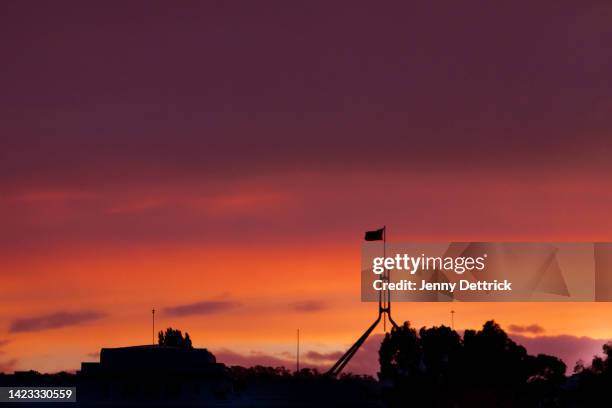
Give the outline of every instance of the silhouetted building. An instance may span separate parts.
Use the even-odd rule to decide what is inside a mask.
[[[197,401],[210,403],[228,398],[232,391],[232,383],[228,370],[224,364],[217,363],[214,355],[205,349],[146,345],[117,348],[103,348],[100,353],[100,362],[83,362],[79,373],[79,393],[82,400],[110,404],[120,401],[145,402],[171,402],[175,404],[186,401]]]
[[[217,364],[215,356],[206,349],[169,347],[165,347],[149,345],[113,348],[102,348],[100,354],[100,362],[82,362],[81,367],[81,373],[85,375],[89,374],[112,373],[124,373],[157,372],[181,374],[203,374],[223,370],[224,364]]]

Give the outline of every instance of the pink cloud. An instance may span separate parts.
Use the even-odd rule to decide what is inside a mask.
[[[220,362],[230,366],[235,365],[246,367],[250,367],[258,365],[276,367],[287,367],[287,368],[295,366],[295,362],[288,359],[257,351],[252,351],[247,354],[243,354],[226,349],[221,349],[214,352],[218,362]]]
[[[589,365],[594,355],[602,355],[602,346],[610,340],[606,339],[598,339],[587,337],[580,337],[569,335],[547,336],[540,336],[530,337],[519,334],[510,334],[510,337],[516,342],[525,347],[530,354],[547,354],[559,357],[565,362],[568,368],[568,373],[572,372],[575,364],[578,360],[582,360],[585,364]]]
[[[314,351],[310,351],[306,353],[305,357],[310,360],[319,361],[330,361],[334,362],[338,360],[343,354],[342,352],[338,351],[334,352],[322,353]]]
[[[512,324],[508,326],[508,331],[512,333],[522,333],[541,334],[545,332],[544,328],[541,326],[537,324],[527,325],[525,326]]]
[[[250,367],[258,365],[274,367],[284,367],[290,370],[294,370],[296,366],[296,359],[294,354],[283,352],[277,354],[273,354],[259,351],[252,351],[248,353],[241,353],[226,349],[219,349],[214,352],[218,362],[231,366],[236,365],[246,367]],[[316,369],[321,372],[325,372],[343,353],[339,351],[326,353],[321,353],[314,351],[307,351],[302,354],[300,364],[300,368],[311,368]]]
[[[282,366],[290,369],[294,369],[296,365],[295,355],[291,355],[288,353],[279,353],[278,355],[257,351],[252,351],[246,354],[240,353],[227,349],[220,349],[213,352],[219,362],[229,365],[237,365],[248,367],[259,365],[277,367]],[[345,368],[343,372],[348,372],[356,374],[362,374],[375,376],[378,370],[378,351],[383,337],[382,333],[371,336],[364,344]],[[343,355],[346,350],[338,350],[328,352],[306,351],[302,354],[301,363],[301,367],[317,368],[321,373],[326,371]]]

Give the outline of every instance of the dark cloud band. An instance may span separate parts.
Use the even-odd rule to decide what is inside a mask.
[[[105,316],[103,313],[92,311],[85,311],[83,312],[59,312],[51,314],[33,317],[23,318],[19,318],[12,321],[9,328],[9,332],[15,333],[22,332],[29,332],[60,328],[72,326],[77,326],[101,319]]]
[[[239,303],[228,301],[202,301],[194,303],[165,308],[163,312],[170,316],[204,315],[218,313],[237,307]]]

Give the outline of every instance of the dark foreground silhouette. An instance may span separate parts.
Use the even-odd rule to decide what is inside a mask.
[[[533,356],[527,354],[525,348],[513,342],[495,322],[489,320],[480,331],[466,330],[462,339],[458,333],[445,326],[420,329],[418,333],[406,323],[385,336],[380,349],[380,380],[385,387],[384,400],[391,406],[404,406],[406,401],[411,401],[411,406],[430,406],[451,407],[455,406],[478,407],[493,407],[558,406],[565,379],[566,365],[554,356],[541,355]]]
[[[590,365],[579,364],[572,375],[566,377],[566,365],[556,357],[545,355],[529,355],[524,348],[512,341],[495,322],[489,321],[479,330],[466,330],[463,336],[448,327],[421,328],[418,332],[407,322],[388,333],[381,344],[379,355],[380,369],[377,380],[367,376],[345,375],[335,378],[305,368],[296,373],[281,367],[228,367],[217,362],[213,354],[204,349],[193,348],[188,335],[172,329],[159,334],[159,345],[102,349],[99,363],[83,363],[81,370],[75,374],[40,374],[36,372],[18,372],[11,375],[0,374],[0,386],[77,386],[77,404],[48,404],[49,406],[122,407],[140,406],[173,407],[193,406],[296,407],[339,407],[598,407],[611,405],[609,390],[612,385],[612,345],[603,345],[604,357],[595,357]]]

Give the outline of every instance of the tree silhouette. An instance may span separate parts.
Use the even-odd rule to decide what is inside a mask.
[[[565,378],[565,364],[555,357],[544,355],[530,356],[523,347],[511,340],[495,321],[487,321],[479,331],[466,330],[462,339],[458,333],[446,326],[423,328],[417,333],[408,322],[386,334],[379,351],[380,367],[379,377],[385,388],[385,401],[391,406],[481,407],[496,406],[531,406],[538,402],[550,400],[559,393],[559,388]]]
[[[446,326],[428,328],[422,328],[419,332],[420,340],[423,352],[423,361],[424,365],[427,369],[427,375],[432,380],[440,383],[451,382],[453,378],[460,374],[457,369],[462,365],[462,347],[461,338],[457,332]]]
[[[187,332],[183,338],[181,330],[173,329],[170,327],[165,330],[165,334],[162,330],[158,334],[158,343],[160,346],[173,347],[186,348],[190,349],[193,348],[191,339]]]
[[[489,388],[509,390],[526,383],[529,376],[527,361],[527,353],[524,347],[518,345],[508,337],[498,324],[493,321],[487,321],[481,331],[466,330],[464,334],[464,345],[465,359],[470,362],[465,368],[469,377],[481,384],[485,385]]]
[[[422,353],[416,331],[410,327],[410,322],[405,322],[402,326],[393,328],[391,333],[386,333],[379,352],[380,371],[379,376],[382,380],[397,380],[401,377],[406,376],[415,376],[420,370],[420,366],[422,358]]]
[[[580,363],[576,366],[574,375],[570,380],[573,386],[569,397],[568,398],[573,405],[572,406],[590,407],[601,406],[603,401],[609,401],[610,397],[609,391],[612,384],[612,343],[607,343],[602,346],[604,357],[595,356],[592,361],[590,366],[586,367]]]

